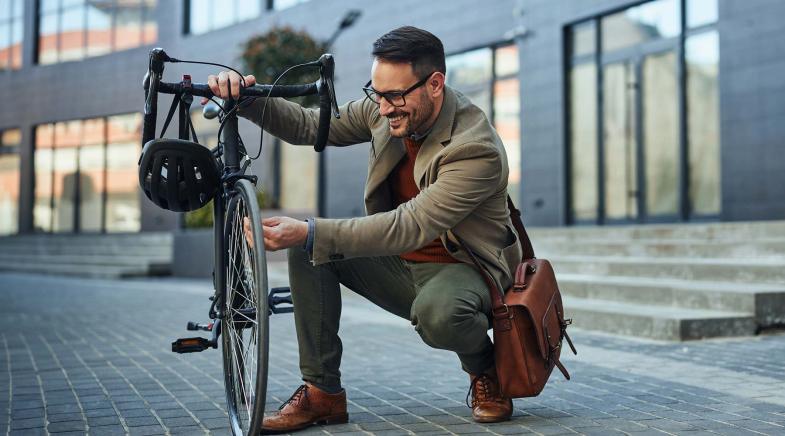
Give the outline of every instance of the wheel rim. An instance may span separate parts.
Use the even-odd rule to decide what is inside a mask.
[[[223,353],[230,353],[228,361],[230,377],[226,384],[230,384],[229,411],[233,426],[243,434],[247,434],[252,427],[255,417],[256,392],[259,373],[260,326],[256,312],[261,306],[259,288],[262,284],[259,279],[258,262],[255,249],[250,246],[243,233],[243,218],[252,218],[244,198],[239,196],[235,207],[229,211],[234,215],[230,218],[231,226],[227,240],[227,282],[224,312],[224,344],[229,347]]]

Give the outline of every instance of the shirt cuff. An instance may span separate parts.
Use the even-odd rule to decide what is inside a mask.
[[[314,218],[308,218],[306,221],[308,225],[308,232],[306,240],[304,246],[305,249],[308,254],[312,254],[313,252],[314,237],[315,231],[315,222]]]

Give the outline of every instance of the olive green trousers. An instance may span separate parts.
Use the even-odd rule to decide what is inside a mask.
[[[459,263],[423,263],[406,261],[396,256],[356,258],[313,266],[306,251],[300,247],[288,249],[289,276],[299,350],[300,366],[303,380],[331,390],[340,387],[340,367],[342,352],[342,344],[338,334],[342,303],[340,289],[342,284],[389,312],[409,320],[425,343],[432,347],[453,351],[457,354],[464,370],[471,373],[481,373],[493,365],[493,346],[487,334],[490,324],[489,316],[491,308],[489,292],[481,275],[470,265]]]

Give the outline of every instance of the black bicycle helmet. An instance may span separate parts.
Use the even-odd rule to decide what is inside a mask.
[[[162,138],[148,141],[143,148],[139,163],[139,184],[148,198],[161,208],[177,212],[184,212],[199,209],[208,203],[215,195],[219,187],[220,179],[220,170],[213,154],[205,147],[197,143],[178,139]]]

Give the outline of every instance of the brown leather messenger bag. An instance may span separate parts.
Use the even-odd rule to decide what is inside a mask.
[[[489,289],[492,303],[492,318],[496,368],[502,393],[511,398],[538,396],[544,387],[554,367],[558,367],[566,379],[570,380],[570,375],[559,360],[563,339],[566,339],[573,353],[577,352],[566,330],[572,319],[565,320],[561,295],[558,288],[553,268],[547,260],[535,258],[532,245],[521,220],[521,215],[508,195],[507,199],[513,225],[523,246],[523,256],[515,271],[513,286],[502,295],[491,275],[481,264],[474,253],[459,239],[459,241],[483,276]]]

